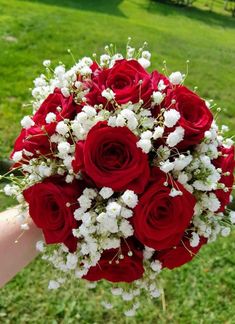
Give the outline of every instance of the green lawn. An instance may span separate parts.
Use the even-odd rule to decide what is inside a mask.
[[[83,55],[90,55],[94,52],[101,53],[103,46],[112,41],[120,50],[124,49],[127,37],[132,36],[134,45],[139,47],[146,39],[153,56],[152,62],[154,68],[162,68],[162,60],[166,59],[169,70],[186,70],[186,60],[190,58],[190,73],[186,83],[190,86],[198,86],[200,94],[206,98],[213,98],[224,109],[220,116],[220,122],[229,124],[232,135],[235,124],[235,80],[233,71],[235,58],[235,19],[221,9],[224,5],[222,0],[215,2],[214,12],[209,12],[205,6],[206,0],[196,1],[196,8],[185,8],[155,3],[145,0],[43,0],[33,1],[0,0],[0,132],[0,158],[7,158],[12,147],[14,139],[20,129],[19,122],[23,115],[30,113],[30,107],[22,108],[22,103],[29,103],[31,99],[29,89],[32,85],[32,80],[42,71],[40,63],[49,58],[56,64],[61,60],[69,66],[73,62],[65,50],[69,47],[77,58]],[[162,277],[166,295],[167,309],[163,313],[160,301],[151,302],[143,300],[143,305],[135,320],[127,320],[122,317],[123,303],[118,303],[118,310],[106,312],[98,305],[105,293],[103,284],[94,291],[85,289],[84,283],[72,282],[70,288],[50,293],[47,290],[47,280],[50,269],[39,259],[24,270],[0,292],[0,323],[100,323],[104,321],[111,323],[235,323],[235,234],[203,248],[198,258],[191,263],[175,271],[165,271]],[[0,210],[13,203],[0,195]]]

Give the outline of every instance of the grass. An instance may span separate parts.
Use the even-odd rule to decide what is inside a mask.
[[[212,98],[224,109],[220,116],[221,122],[229,124],[231,132],[235,125],[235,83],[233,69],[235,54],[235,20],[222,10],[223,4],[222,0],[216,1],[213,12],[209,12],[203,0],[197,0],[196,7],[185,8],[150,2],[146,0],[98,0],[44,0],[32,1],[0,0],[0,68],[1,74],[0,101],[0,158],[7,158],[12,148],[14,140],[20,129],[19,122],[23,115],[30,113],[30,107],[22,109],[22,104],[30,102],[30,94],[28,90],[32,85],[32,81],[42,70],[40,64],[44,59],[49,58],[56,64],[61,60],[68,65],[73,64],[70,57],[65,51],[69,47],[76,57],[90,55],[94,52],[100,53],[107,42],[114,42],[120,50],[124,48],[127,37],[132,35],[134,45],[138,46],[145,40],[149,42],[153,58],[153,67],[160,69],[165,58],[170,71],[186,69],[186,60],[190,59],[190,73],[186,83],[190,86],[198,86],[200,94],[206,98]],[[234,270],[235,262],[235,234],[203,248],[200,257],[182,268],[172,271],[165,271],[163,275],[167,306],[166,312],[162,312],[161,301],[151,302],[145,301],[135,320],[125,320],[121,314],[124,304],[119,302],[117,311],[106,312],[98,304],[105,294],[104,284],[92,291],[87,291],[84,283],[72,282],[70,288],[50,293],[46,290],[50,270],[42,260],[38,259],[16,276],[0,293],[0,323],[100,323],[104,321],[111,323],[235,323],[235,274]],[[2,210],[14,203],[0,195],[0,206]]]

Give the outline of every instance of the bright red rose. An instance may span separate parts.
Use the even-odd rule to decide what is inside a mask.
[[[75,104],[72,96],[65,98],[59,89],[55,89],[54,93],[50,94],[40,107],[33,117],[33,120],[36,124],[28,129],[22,129],[22,130],[14,145],[14,147],[11,158],[15,152],[24,149],[32,153],[35,158],[40,154],[47,155],[52,153],[53,144],[50,143],[49,138],[55,131],[57,123],[65,118],[71,119],[75,117],[76,113],[80,112],[81,108]],[[51,112],[56,115],[56,121],[49,124],[46,123],[46,115]],[[57,107],[61,107],[61,111],[57,111]],[[28,159],[27,155],[24,154],[24,158]]]
[[[72,162],[72,166],[75,173],[77,173],[84,168],[84,156],[83,158],[84,152],[84,141],[79,141],[76,143],[76,147],[74,159]]]
[[[221,189],[215,190],[215,193],[220,202],[221,206],[217,212],[223,212],[230,201],[230,194],[231,194],[234,181],[234,174],[233,176],[235,166],[234,155],[234,146],[230,147],[231,148],[220,147],[219,150],[222,154],[220,157],[213,161],[213,165],[214,164],[216,168],[221,168],[222,170],[222,175],[219,182],[220,183],[224,184],[227,189]],[[229,172],[229,175],[225,175],[226,172]]]
[[[38,126],[44,126],[49,134],[53,133],[55,129],[57,123],[62,120],[67,118],[69,119],[73,119],[77,113],[81,112],[81,107],[78,106],[74,101],[72,95],[68,97],[64,97],[60,90],[61,89],[55,89],[54,93],[50,94],[42,104],[33,117],[34,122]],[[46,117],[48,113],[53,113],[57,116],[55,122],[48,124],[46,122]],[[60,111],[56,108],[60,107],[61,109]]]
[[[162,262],[162,266],[171,269],[182,266],[182,265],[191,261],[199,251],[202,246],[203,245],[207,243],[207,239],[203,237],[200,237],[200,241],[198,246],[194,247],[191,247],[190,244],[189,237],[184,236],[183,238],[177,246],[158,252],[156,252],[154,257],[161,262]]]
[[[90,69],[91,69],[93,74],[95,74],[99,71],[97,70],[100,70],[100,68],[98,64],[96,63],[98,62],[93,62],[91,66],[90,65]]]
[[[93,180],[97,187],[110,187],[115,191],[122,191],[128,189],[135,191],[137,193],[142,193],[149,178],[149,171],[148,156],[139,149],[136,145],[138,138],[126,127],[109,127],[106,122],[98,122],[90,131],[88,134],[85,142],[78,142],[73,163],[73,167],[76,173],[80,169],[88,175]]]
[[[77,198],[81,195],[83,188],[82,183],[78,181],[68,184],[61,178],[50,177],[40,183],[34,185],[23,191],[24,199],[29,203],[29,213],[37,227],[41,228],[42,230],[47,244],[64,243],[72,253],[76,250],[77,240],[72,233],[72,229],[77,228],[78,224],[74,217],[73,213],[77,207]],[[67,208],[66,203],[75,204]]]
[[[112,68],[102,70],[94,76],[92,88],[86,97],[88,103],[92,105],[99,104],[106,104],[107,102],[105,98],[101,96],[102,91],[108,88],[112,89],[115,94],[115,101],[119,104],[124,104],[129,102],[136,103],[141,99],[146,103],[149,101],[153,90],[152,86],[151,77],[146,71],[138,62],[134,60],[130,60],[122,59],[123,60],[118,60]]]
[[[196,94],[188,89],[184,86],[178,86],[173,89],[169,89],[167,92],[167,95],[163,103],[163,107],[170,107],[175,109],[179,112],[181,116],[175,127],[180,126],[185,130],[184,139],[176,146],[180,149],[183,150],[187,149],[193,145],[199,144],[204,137],[205,131],[209,130],[213,120],[213,116],[212,114],[206,105],[204,100],[202,99]],[[175,104],[172,104],[172,100],[175,100]]]
[[[137,242],[132,238],[127,239],[127,243],[123,241],[121,245],[121,250],[117,249],[112,249],[104,251],[97,265],[91,268],[87,274],[82,278],[92,281],[97,281],[103,279],[113,282],[131,282],[140,279],[143,275],[144,271],[143,264],[143,255],[142,248],[137,246]],[[123,259],[117,258],[121,253],[124,257]],[[132,256],[127,255],[130,250],[132,252]]]
[[[22,129],[21,133],[20,134],[16,140],[14,146],[14,148],[11,154],[11,159],[14,154],[14,153],[18,151],[25,150],[31,153],[32,155],[33,156],[28,156],[25,154],[23,155],[25,159],[30,159],[37,156],[41,155],[48,155],[52,154],[53,146],[54,145],[50,144],[49,138],[45,130],[42,130],[41,127],[35,126],[32,127],[28,129]]]
[[[157,71],[153,71],[151,74],[151,77],[153,89],[155,91],[161,91],[165,92],[167,90],[170,83],[167,77]],[[162,88],[163,84],[165,87],[165,89]],[[160,86],[160,89],[159,88]]]
[[[141,243],[149,247],[159,250],[167,249],[176,245],[179,243],[193,216],[194,208],[196,201],[193,195],[186,190],[180,183],[175,182],[175,187],[182,192],[182,195],[173,197],[169,195],[171,191],[171,186],[164,186],[164,182],[166,181],[166,175],[159,171],[155,173],[155,181],[151,182],[147,189],[140,198],[137,207],[135,208],[132,220],[135,232],[135,235]]]

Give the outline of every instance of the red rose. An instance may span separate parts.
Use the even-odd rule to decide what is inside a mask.
[[[143,263],[143,254],[142,249],[137,247],[134,240],[129,238],[126,243],[123,241],[121,245],[121,249],[110,249],[103,252],[101,258],[96,266],[90,268],[89,272],[82,278],[92,281],[97,281],[103,279],[113,282],[131,282],[137,280],[141,278],[144,272]],[[121,253],[124,257],[123,259],[117,258]],[[131,256],[127,255],[129,251],[133,252]]]
[[[27,156],[24,152],[23,157],[26,159],[30,159],[39,155],[47,155],[52,153],[52,145],[46,132],[46,131],[37,126],[34,126],[28,129],[22,129],[21,133],[20,134],[16,140],[14,146],[14,148],[11,154],[11,159],[14,154],[14,153],[18,151],[25,150],[31,153],[33,155]]]
[[[106,122],[99,122],[89,131],[85,143],[78,142],[73,163],[73,167],[76,173],[80,168],[93,180],[97,187],[110,187],[115,191],[122,191],[128,189],[135,191],[137,193],[142,193],[149,178],[149,167],[147,155],[140,150],[136,145],[138,138],[126,127],[109,127]]]
[[[77,113],[81,112],[81,108],[74,102],[72,95],[68,97],[64,97],[61,92],[60,89],[55,89],[54,93],[50,94],[42,104],[33,117],[33,120],[37,126],[45,126],[46,130],[50,133],[53,133],[55,129],[57,123],[62,120],[67,118],[69,119],[73,119]],[[48,124],[46,122],[46,117],[48,113],[53,113],[57,116],[55,122]],[[60,111],[56,108],[60,107],[61,109]]]
[[[184,264],[190,262],[199,251],[202,246],[203,245],[207,243],[207,239],[203,237],[200,237],[200,241],[198,245],[199,246],[193,247],[190,246],[190,242],[188,237],[184,236],[183,238],[178,245],[172,248],[158,252],[155,253],[155,258],[161,262],[162,262],[162,266],[171,269],[182,266]]]
[[[155,179],[149,186],[145,192],[140,198],[137,207],[135,208],[132,221],[134,226],[135,235],[141,243],[149,247],[159,250],[166,249],[171,247],[177,245],[180,241],[193,216],[194,208],[196,201],[193,195],[186,190],[181,184],[175,181],[175,187],[182,192],[182,195],[173,197],[170,196],[171,188],[170,186],[163,186],[166,179],[165,175],[161,172],[157,172]]]
[[[76,113],[80,112],[80,107],[76,105],[74,101],[72,96],[65,98],[62,94],[59,89],[55,89],[55,92],[47,97],[33,117],[33,120],[36,124],[28,129],[23,129],[20,134],[15,143],[11,158],[15,152],[24,149],[32,153],[35,158],[40,154],[47,155],[52,153],[52,145],[50,142],[49,138],[55,131],[57,123],[65,118],[69,118],[70,119],[75,117]],[[56,116],[55,122],[47,124],[45,119],[48,113],[53,112]],[[57,111],[57,107],[61,107],[61,111]],[[24,158],[28,159],[27,155],[24,154]]]
[[[151,77],[153,89],[155,91],[160,91],[160,90],[164,92],[168,87],[170,83],[167,77],[157,71],[153,71],[151,74]],[[164,83],[165,89],[159,89],[159,86],[162,87]]]
[[[149,101],[153,90],[152,86],[151,77],[141,65],[137,61],[133,60],[128,60],[124,59],[122,60],[118,60],[112,68],[102,70],[94,76],[93,81],[93,85],[90,91],[86,97],[88,103],[92,105],[99,104],[106,104],[106,99],[101,95],[103,90],[110,88],[115,94],[115,101],[119,104],[124,104],[129,102],[136,103],[141,99],[146,103]]]
[[[98,62],[93,62],[91,66],[90,67],[91,71],[92,69],[92,75],[93,75],[97,72],[99,72],[97,71],[101,69],[100,68],[98,64],[96,63]]]
[[[72,205],[69,207],[65,206],[68,203],[72,204],[77,203],[77,198],[81,195],[83,187],[81,182],[75,181],[68,185],[63,179],[50,177],[40,183],[34,185],[23,191],[24,199],[29,203],[29,213],[37,227],[41,228],[42,230],[47,244],[64,243],[69,248],[71,252],[76,250],[77,243],[77,239],[73,236],[72,231],[73,228],[77,228],[77,222],[74,217],[73,213],[77,205]]]
[[[83,169],[84,165],[84,156],[83,158],[84,152],[84,141],[79,141],[76,143],[76,147],[74,159],[72,162],[72,166],[75,173],[77,173],[81,170]]]
[[[185,130],[184,139],[176,146],[183,151],[193,145],[199,144],[204,137],[205,131],[209,130],[213,120],[213,116],[203,100],[196,94],[183,86],[178,86],[173,89],[169,89],[167,92],[167,95],[163,104],[164,107],[170,107],[180,112],[180,118],[175,127],[180,126]],[[172,100],[175,100],[175,104],[172,104]]]
[[[220,202],[221,206],[217,212],[223,212],[230,201],[230,194],[231,194],[234,181],[234,174],[233,176],[235,166],[234,155],[234,146],[230,147],[231,148],[220,147],[219,150],[222,154],[220,157],[213,161],[213,165],[214,164],[216,168],[221,168],[222,170],[222,174],[219,182],[225,185],[226,189],[221,189],[215,190],[215,193]],[[229,175],[225,175],[226,172],[229,172]]]

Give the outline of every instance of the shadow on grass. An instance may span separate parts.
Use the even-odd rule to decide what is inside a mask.
[[[124,0],[24,0],[28,2],[32,2],[47,4],[53,6],[70,8],[82,10],[87,11],[105,13],[110,15],[119,16],[125,17],[125,16],[122,11],[118,8],[119,4]]]
[[[10,170],[11,166],[12,166],[12,162],[6,159],[0,159],[0,175],[2,175]]]
[[[182,15],[192,19],[200,21],[205,24],[227,28],[235,28],[235,19],[232,17],[225,14],[214,12],[208,10],[204,10],[193,6],[188,7],[175,5],[163,0],[149,0],[147,4],[140,4],[139,6],[151,13],[156,13],[160,14],[164,16]],[[177,25],[177,20],[176,23]]]

